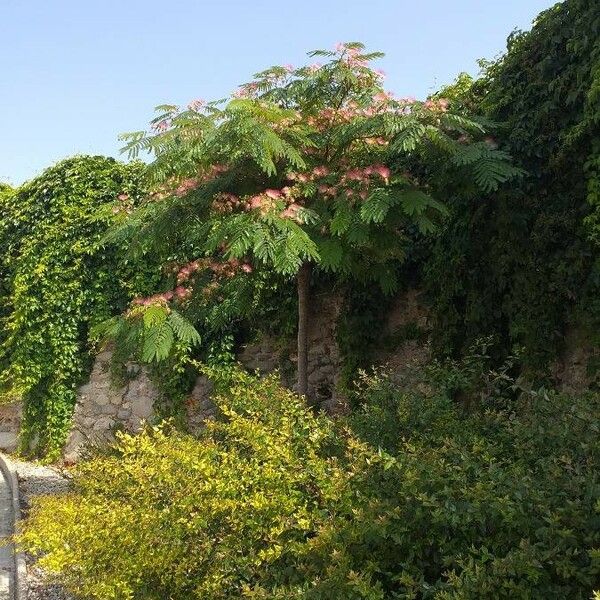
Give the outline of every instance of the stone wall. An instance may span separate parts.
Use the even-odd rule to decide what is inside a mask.
[[[137,432],[144,421],[152,419],[159,394],[146,373],[133,365],[129,366],[130,379],[122,387],[112,385],[109,371],[110,351],[103,351],[96,359],[89,382],[79,390],[73,426],[65,451],[66,460],[76,460],[82,447],[88,442],[97,443],[111,439],[117,429]],[[416,373],[430,359],[430,349],[427,340],[432,325],[420,291],[413,289],[399,295],[388,312],[382,338],[382,346],[375,358],[375,364],[384,365],[395,381],[409,387],[417,382]],[[340,355],[336,340],[336,325],[342,305],[340,297],[321,296],[315,298],[311,308],[309,332],[308,380],[310,402],[331,413],[345,410],[344,401],[336,391],[341,365]],[[283,384],[291,388],[295,386],[297,354],[294,344],[281,342],[274,338],[264,335],[240,350],[238,360],[248,370],[266,374],[278,371]],[[590,360],[599,358],[578,329],[567,331],[563,355],[554,367],[555,382],[563,390],[576,393],[588,388],[593,381],[587,370]],[[201,429],[206,419],[215,418],[216,408],[211,400],[212,384],[203,376],[198,378],[186,402],[187,425],[193,433]],[[0,445],[5,431],[8,442],[14,445],[20,419],[19,405],[0,406]]]
[[[431,351],[428,339],[431,329],[431,324],[429,314],[422,296],[423,292],[417,289],[410,289],[396,297],[387,315],[386,324],[383,334],[390,342],[380,349],[376,354],[374,362],[378,365],[383,365],[390,374],[393,381],[404,385],[410,385],[415,378],[418,368],[424,365],[430,360]]]
[[[311,403],[328,410],[335,410],[337,400],[335,390],[340,367],[340,357],[336,339],[336,325],[341,307],[341,298],[333,296],[317,296],[311,304],[310,308],[308,334],[308,362],[307,366],[308,382],[308,397]],[[273,338],[264,335],[259,340],[244,347],[238,356],[240,363],[250,370],[265,374],[279,370],[284,385],[291,388],[295,387],[297,363],[297,349],[294,343],[283,345]]]
[[[562,391],[572,394],[580,394],[591,388],[597,389],[600,384],[600,374],[592,366],[600,364],[600,349],[595,347],[585,329],[576,325],[571,325],[565,332],[562,351],[560,357],[552,366],[552,374],[555,386]]]
[[[151,420],[154,413],[154,404],[160,395],[146,373],[133,365],[129,366],[130,379],[123,386],[116,386],[111,382],[110,369],[111,351],[104,351],[97,356],[89,382],[80,388],[73,420],[73,427],[65,449],[65,461],[75,461],[86,444],[102,443],[112,439],[116,430],[137,431],[144,421]],[[308,367],[308,398],[311,403],[331,413],[345,410],[345,401],[336,391],[342,362],[336,340],[336,326],[342,305],[341,297],[321,295],[314,298],[311,307],[308,336],[309,344]],[[277,370],[284,385],[294,389],[296,376],[297,352],[294,343],[283,344],[274,338],[265,335],[241,349],[237,358],[246,369],[266,375]],[[401,339],[394,349],[380,352],[376,360],[381,364],[385,364],[395,377],[402,378],[411,370],[407,367],[423,364],[429,356],[428,348],[422,341]],[[388,314],[385,335],[391,336],[411,324],[423,328],[428,328],[428,319],[416,290],[400,296]],[[197,380],[186,402],[187,427],[193,432],[199,431],[206,419],[214,418],[217,410],[211,400],[212,384],[202,375]]]
[[[22,417],[22,402],[14,402],[0,404],[0,450],[8,452],[12,452],[17,448],[18,442],[18,436],[20,429]]]
[[[111,440],[118,429],[133,432],[138,431],[144,422],[152,418],[154,411],[154,404],[159,395],[157,390],[145,372],[134,365],[129,365],[128,372],[129,380],[121,386],[115,386],[111,379],[110,368],[111,352],[106,350],[97,355],[88,383],[79,389],[73,419],[73,425],[64,452],[64,457],[67,462],[76,461],[83,447],[88,444],[101,444]]]

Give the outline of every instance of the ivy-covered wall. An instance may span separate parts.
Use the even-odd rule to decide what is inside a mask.
[[[0,205],[0,297],[2,322],[0,329],[0,380],[3,398],[21,397],[25,403],[22,436],[24,449],[34,448],[41,454],[56,455],[65,439],[74,405],[76,387],[88,373],[90,346],[88,336],[90,327],[124,308],[131,295],[144,285],[144,269],[120,259],[119,247],[104,242],[107,229],[114,217],[112,209],[118,197],[133,202],[141,193],[142,164],[124,165],[111,158],[84,156],[64,160],[10,194],[3,195]]]
[[[517,163],[528,172],[521,182],[488,197],[454,199],[451,218],[436,242],[425,267],[427,286],[434,310],[436,347],[443,353],[461,352],[480,335],[497,334],[506,352],[515,344],[524,348],[523,359],[527,368],[543,376],[563,342],[565,329],[571,320],[586,324],[591,336],[600,315],[598,244],[600,240],[600,4],[594,0],[567,0],[540,14],[530,32],[517,32],[509,37],[507,53],[498,61],[484,64],[484,76],[472,83],[463,77],[446,91],[500,125],[496,138],[490,141],[511,153]]]

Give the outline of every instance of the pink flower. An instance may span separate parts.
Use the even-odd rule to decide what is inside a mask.
[[[328,175],[329,173],[329,169],[325,166],[318,166],[313,169],[313,174],[318,177],[323,177]]]
[[[121,194],[117,196],[118,200],[123,201],[128,200],[129,198],[128,194],[124,193]]]
[[[284,68],[288,73],[292,73],[290,72],[294,71],[294,66],[290,64],[286,64],[284,67]]]
[[[386,92],[379,92],[373,96],[373,100],[378,103],[382,102],[386,102],[390,99],[390,95]]]
[[[386,73],[381,69],[376,69],[375,72],[375,74],[382,78],[382,79],[386,77]]]
[[[298,220],[298,212],[301,207],[297,204],[293,203],[280,213],[281,218],[288,218],[294,220]]]
[[[363,174],[360,170],[356,169],[352,169],[345,174],[346,178],[351,180],[355,180],[359,181],[363,178]]]
[[[153,129],[159,132],[163,132],[169,128],[169,121],[165,119],[158,122],[153,125]]]
[[[269,198],[273,199],[277,199],[281,197],[282,196],[282,192],[278,190],[270,189],[266,189],[265,193]]]
[[[188,104],[188,108],[189,110],[198,111],[205,105],[205,101],[202,99],[197,99],[192,101]]]
[[[335,46],[335,51],[339,53],[344,51],[346,48],[344,43],[338,42]]]
[[[389,168],[383,165],[377,165],[373,167],[373,172],[376,173],[381,176],[384,180],[388,180],[391,174],[391,172]]]
[[[250,264],[246,263],[244,263],[241,268],[245,273],[251,273],[253,270],[252,266]]]
[[[174,295],[181,299],[185,298],[190,295],[191,291],[191,290],[182,286],[177,286],[174,291]]]
[[[251,197],[249,203],[250,208],[252,209],[259,208],[262,206],[263,202],[263,198],[259,195],[254,195],[256,196]]]

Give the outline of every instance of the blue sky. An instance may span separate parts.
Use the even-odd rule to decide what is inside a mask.
[[[378,66],[387,72],[386,88],[400,95],[423,97],[462,71],[477,73],[476,59],[495,56],[504,49],[507,35],[515,28],[528,29],[536,14],[554,4],[552,0],[307,0],[102,0],[0,0],[0,113],[3,119],[0,140],[0,179],[17,185],[64,157],[78,153],[119,155],[118,133],[145,128],[156,104],[167,103],[183,104],[194,98],[211,99],[225,97],[255,72],[273,64],[303,64],[305,52],[317,48],[330,48],[340,41],[363,41],[369,48],[387,53]]]

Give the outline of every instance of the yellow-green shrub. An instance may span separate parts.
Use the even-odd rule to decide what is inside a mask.
[[[442,390],[426,395],[402,393],[383,377],[370,378],[361,393],[363,407],[342,424],[312,414],[296,396],[280,388],[274,379],[259,380],[233,371],[219,381],[221,421],[210,424],[199,440],[163,428],[148,431],[138,437],[122,436],[114,450],[79,466],[72,495],[44,499],[35,504],[21,541],[27,549],[46,553],[41,563],[80,596],[100,600],[208,600],[241,598],[327,600],[439,599],[589,599],[600,575],[600,446],[597,419],[600,409],[598,394],[579,399],[546,392],[525,395],[510,407],[495,400],[471,414],[464,414]]]
[[[346,464],[349,446],[335,439],[333,424],[324,417],[313,415],[296,396],[280,387],[273,378],[259,381],[239,373],[231,375],[233,385],[216,400],[226,421],[211,423],[200,440],[161,428],[152,429],[137,437],[121,435],[113,453],[87,461],[77,469],[75,492],[64,497],[47,498],[35,504],[23,540],[28,548],[48,552],[41,562],[49,571],[58,573],[69,588],[85,597],[108,599],[225,598],[252,597],[251,587],[258,586],[274,594],[279,585],[302,579],[296,568],[307,539],[314,536],[340,512],[350,515],[353,471]],[[360,457],[364,451],[353,443],[353,453]],[[358,471],[361,459],[352,457]]]

